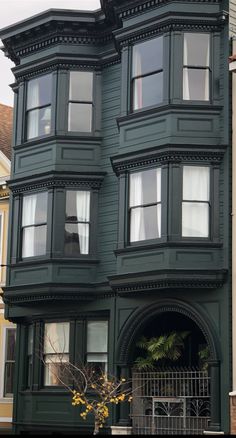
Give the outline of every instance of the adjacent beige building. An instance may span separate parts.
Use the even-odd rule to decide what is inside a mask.
[[[7,184],[10,174],[11,143],[12,129],[12,116],[13,109],[8,106],[0,104],[0,293],[2,293],[2,287],[5,283],[6,277],[6,261],[7,245],[8,223],[9,201],[9,192]],[[2,298],[0,296],[0,433],[11,428],[13,399],[12,398],[12,392],[14,369],[15,337],[15,326],[4,318],[4,306]]]

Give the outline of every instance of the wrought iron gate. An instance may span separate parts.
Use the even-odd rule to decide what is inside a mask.
[[[166,435],[175,435],[179,434],[190,435],[202,434],[207,427],[210,419],[210,380],[207,371],[193,370],[172,370],[167,371],[147,372],[133,372],[132,377],[133,398],[131,415],[134,434],[145,435],[155,434]]]

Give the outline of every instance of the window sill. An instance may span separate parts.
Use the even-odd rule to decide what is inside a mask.
[[[45,264],[55,264],[59,263],[68,264],[79,263],[77,264],[83,263],[87,264],[85,263],[97,264],[100,262],[97,258],[91,255],[81,255],[83,256],[73,258],[69,257],[63,257],[65,256],[60,257],[48,258],[50,257],[46,256],[43,258],[35,257],[31,257],[26,260],[20,260],[15,263],[11,263],[11,268],[16,268],[22,266],[34,265]]]
[[[8,397],[4,398],[0,398],[0,404],[12,404],[13,402],[13,397],[9,398],[11,397]]]
[[[181,100],[175,103],[170,103],[164,102],[158,106],[152,107],[148,107],[144,109],[137,110],[133,112],[128,113],[125,115],[116,119],[118,126],[123,123],[138,120],[143,118],[144,119],[160,112],[175,110],[179,111],[185,109],[189,110],[189,106],[193,107],[197,107],[198,110],[213,110],[218,111],[222,109],[222,105],[216,104],[209,101],[185,101]]]
[[[150,250],[155,248],[170,247],[176,247],[189,248],[194,246],[196,249],[196,247],[201,248],[219,248],[223,247],[223,244],[219,242],[214,242],[207,240],[201,240],[203,241],[195,240],[185,240],[165,241],[161,240],[163,241],[148,241],[145,243],[137,243],[128,245],[122,248],[118,248],[113,252],[117,255],[125,253],[133,252],[138,251],[143,251]]]

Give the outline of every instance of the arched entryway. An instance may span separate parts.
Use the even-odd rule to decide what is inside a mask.
[[[132,375],[134,394],[131,416],[134,430],[136,434],[201,434],[208,429],[215,431],[220,430],[219,397],[219,355],[216,337],[207,316],[186,303],[176,300],[157,302],[134,313],[123,329],[119,339],[118,352],[118,359],[123,374],[129,370]],[[148,357],[147,349],[140,348],[139,341],[143,336],[148,341],[153,338],[158,339],[163,335],[168,335],[173,333],[185,333],[180,356],[174,361],[167,357],[162,358],[154,363],[155,368],[144,368],[138,369],[135,364],[137,357]],[[207,360],[207,367],[202,359],[202,352],[206,352]]]

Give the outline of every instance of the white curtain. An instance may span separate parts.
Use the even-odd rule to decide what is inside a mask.
[[[209,237],[209,207],[210,185],[210,167],[184,166],[183,171],[183,193],[182,216],[182,235],[185,237]]]
[[[35,227],[28,227],[26,226],[33,225],[35,222],[36,208],[37,199],[37,195],[35,194],[36,195],[31,195],[23,197],[23,206],[22,223],[22,227],[25,227],[23,232],[22,253],[22,257],[29,257],[34,256],[35,248]]]
[[[37,79],[30,81],[28,85],[27,102],[27,110],[39,107],[39,83]],[[36,137],[39,135],[39,122],[38,124],[39,116],[39,110],[32,110],[28,112],[27,131],[27,137],[28,139]]]
[[[209,100],[209,71],[207,68],[205,71],[205,85],[204,96],[204,100]],[[210,52],[209,54],[210,46],[210,41],[209,36],[208,34],[208,39],[206,55],[206,63],[205,65],[209,67],[210,59]]]
[[[77,220],[81,222],[89,222],[90,218],[90,192],[88,191],[77,191],[76,196],[76,202]],[[80,245],[80,253],[83,254],[88,254],[89,252],[89,224],[83,224],[79,223],[78,226],[78,230]]]
[[[189,71],[188,68],[184,68],[183,71],[183,99],[186,100],[190,100],[190,96],[189,81],[189,74],[188,76]],[[184,57],[183,62],[186,67],[188,64],[188,50],[187,37],[185,33],[184,36]]]
[[[134,110],[139,109],[143,107],[142,94],[142,78],[139,78],[134,80],[133,87],[134,87],[133,92],[133,108]],[[141,54],[137,46],[133,48],[133,77],[141,76],[142,72],[142,63]]]
[[[144,215],[143,208],[131,208],[130,231],[130,240],[131,242],[135,241],[144,240],[145,238]],[[142,205],[143,201],[142,184],[142,172],[138,172],[130,175],[130,207],[136,206],[138,205]]]
[[[196,99],[205,100],[209,100],[209,69],[199,69],[199,73],[202,73],[201,80],[199,79],[198,89],[199,91],[199,96],[194,96],[192,97],[190,92],[191,86],[189,74],[192,71],[188,68],[186,66],[183,70],[183,99],[186,100]],[[184,34],[184,51],[183,62],[185,66],[190,65],[189,61],[189,57],[193,40],[188,38],[188,34]],[[209,67],[210,59],[210,38],[208,34],[200,36],[204,39],[204,43],[206,44],[205,59],[200,62],[203,64],[198,67]],[[196,41],[200,34],[195,34]]]

